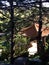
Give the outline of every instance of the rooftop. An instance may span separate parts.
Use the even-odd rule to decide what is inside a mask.
[[[37,37],[38,36],[39,24],[37,23],[32,24],[31,26],[24,28],[21,29],[19,33],[20,34],[27,37]],[[45,27],[43,26],[41,30],[42,32],[42,37],[47,36],[49,35],[49,27]]]

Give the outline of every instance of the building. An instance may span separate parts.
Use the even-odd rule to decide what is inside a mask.
[[[37,41],[35,43],[34,40],[37,40],[39,27],[39,24],[37,23],[33,23],[31,26],[24,28],[20,30],[19,34],[25,36],[26,37],[30,37],[31,38],[30,43],[32,45],[28,50],[30,55],[35,55],[33,54],[37,53]],[[43,26],[42,27],[41,32],[42,30],[41,38],[42,36],[43,46],[44,46],[46,41],[45,38],[45,37],[49,35],[49,27]]]

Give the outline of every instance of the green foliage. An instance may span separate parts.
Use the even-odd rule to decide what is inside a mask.
[[[1,43],[3,44],[0,46],[0,49],[2,49],[1,56],[0,57],[2,61],[5,61],[5,59],[8,61],[10,61],[9,56],[10,58],[10,51],[11,53],[10,48],[10,43],[6,41]]]
[[[47,51],[49,45],[48,44],[47,42],[45,46],[45,51]]]
[[[22,36],[18,34],[17,33],[15,40],[14,38],[15,46],[14,44],[15,55],[13,56],[17,56],[21,54],[22,53],[27,52],[27,44],[28,46],[27,38]]]
[[[15,39],[13,39],[17,42],[15,43],[21,42],[22,43],[26,43],[27,42],[27,38],[22,36],[18,34],[17,34]]]
[[[29,10],[22,7],[23,8],[16,8],[18,7],[14,8],[14,20],[13,20],[15,28],[14,26],[14,38],[13,36],[14,39],[13,40],[15,44],[14,47],[14,52],[15,50],[14,55],[15,56],[16,56],[22,53],[27,52],[27,46],[30,40],[30,38],[27,39],[27,38],[20,35],[18,33],[20,30],[21,29],[24,27],[28,27],[28,26],[32,25],[32,22],[33,24],[35,20],[37,22],[39,19],[38,15],[39,17],[39,9],[34,7],[30,8]],[[8,58],[7,59],[11,56],[10,55],[11,50],[10,52],[11,46],[10,47],[11,39],[11,24],[12,26],[10,19],[11,14],[10,16],[10,10],[0,10],[0,30],[3,30],[1,31],[5,33],[5,36],[0,37],[0,49],[4,50],[2,52],[2,57],[1,55],[2,59]],[[47,39],[47,43],[49,44],[49,36]],[[46,45],[45,49],[47,49],[49,45]],[[46,10],[46,11],[48,10],[44,9],[42,10]],[[45,16],[45,12],[43,12],[44,14]],[[37,13],[38,13],[38,14],[37,15]]]
[[[45,47],[45,51],[46,53],[49,48],[49,34],[46,38]]]
[[[46,40],[49,45],[49,36],[47,36]]]

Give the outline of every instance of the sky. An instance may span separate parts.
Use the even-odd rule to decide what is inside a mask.
[[[48,3],[43,3],[43,7],[49,7],[49,3],[47,2]]]
[[[45,7],[49,7],[49,2],[45,2],[47,3],[43,3],[42,6]],[[2,1],[3,4],[9,6],[10,6],[9,2],[5,1]],[[32,0],[30,1],[26,0],[23,2],[25,3],[29,2],[30,3],[35,1]],[[15,1],[14,3],[13,1],[14,5],[16,5]]]

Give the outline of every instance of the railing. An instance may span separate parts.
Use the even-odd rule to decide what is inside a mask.
[[[39,35],[38,35],[38,49],[39,49],[39,45],[40,45],[39,43],[41,43],[41,46],[42,46],[42,43],[41,43],[41,34],[42,32],[41,32],[41,28],[42,28],[42,11],[41,10],[42,10],[42,3],[49,2],[49,0],[43,1],[42,0],[39,1],[29,2],[26,3],[26,2],[24,3],[24,2],[21,2],[19,1],[19,2],[17,2],[13,0],[9,0],[9,3],[11,5],[7,6],[7,5],[4,5],[4,3],[1,2],[5,0],[0,1],[1,3],[0,9],[7,9],[7,10],[10,9],[11,12],[10,14],[11,14],[11,63],[13,63],[13,46],[14,46],[14,42],[13,42],[13,35],[14,35],[14,22],[13,22],[13,18],[14,18],[14,11],[13,11],[14,7],[25,7],[25,8],[28,7],[29,8],[31,6],[31,7],[38,7],[39,8],[39,15],[40,15],[40,18],[39,18],[39,31],[38,32]],[[39,7],[35,5],[38,4],[39,5]],[[14,5],[13,2],[17,3]],[[8,3],[8,0],[7,0]],[[29,5],[29,6],[28,6]],[[39,51],[39,50],[38,51]]]

